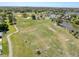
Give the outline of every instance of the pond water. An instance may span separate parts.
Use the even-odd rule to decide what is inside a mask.
[[[65,12],[65,14],[74,14],[79,15],[79,12]]]
[[[71,30],[78,31],[79,33],[79,29],[77,29],[69,22],[64,21],[59,25],[62,26],[64,28],[68,29],[70,32]],[[79,15],[79,12],[65,12],[65,14],[75,14]],[[53,18],[57,16],[53,14],[54,15],[49,16]]]
[[[65,28],[69,30],[79,31],[79,29],[75,28],[70,22],[63,21],[60,25]],[[79,12],[65,12],[65,14],[75,14],[79,15]]]
[[[79,33],[79,29],[77,29],[69,22],[64,21],[59,25],[62,27],[70,31],[74,30],[75,32],[78,31]]]
[[[59,25],[69,30],[73,30],[74,29],[72,25],[68,22],[63,22]]]

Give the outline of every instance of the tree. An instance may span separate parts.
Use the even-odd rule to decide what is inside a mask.
[[[16,19],[17,18],[13,17],[13,22],[12,20],[13,24],[16,24]]]
[[[21,15],[25,18],[27,18],[28,15],[25,13],[24,13]]]
[[[58,26],[59,25],[64,21],[60,19],[59,19],[56,21]]]
[[[13,21],[13,16],[11,15],[8,16],[9,20],[9,23],[12,25],[13,24],[12,19]]]
[[[10,29],[8,29],[8,25],[4,23],[5,24],[0,24],[0,32],[6,32]]]
[[[37,51],[37,54],[40,55],[42,53],[39,51]]]
[[[2,17],[2,21],[5,22],[6,18],[6,14],[3,14]]]
[[[75,14],[73,14],[70,16],[76,18],[78,16]]]
[[[34,15],[32,15],[32,19],[35,20],[36,20],[36,16]]]
[[[79,25],[79,20],[75,21],[75,24],[78,25]]]
[[[9,22],[11,25],[15,24],[16,23],[16,19],[13,14],[12,12],[9,12],[8,16]]]

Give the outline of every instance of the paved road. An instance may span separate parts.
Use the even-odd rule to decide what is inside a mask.
[[[7,35],[8,44],[9,50],[9,55],[7,56],[12,57],[13,55],[13,50],[11,41],[10,36],[18,32],[19,31],[17,27],[16,26],[15,24],[14,26],[16,30],[16,31],[12,33]]]

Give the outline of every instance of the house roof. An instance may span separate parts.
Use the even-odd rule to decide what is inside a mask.
[[[0,49],[2,50],[2,45],[0,45]]]
[[[0,32],[0,36],[2,36],[2,33],[4,32]]]

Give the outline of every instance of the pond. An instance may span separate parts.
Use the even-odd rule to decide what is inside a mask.
[[[74,27],[68,22],[63,21],[60,25],[60,26],[69,30],[69,31],[74,30]]]
[[[65,12],[65,14],[74,14],[79,15],[79,12]]]
[[[77,29],[69,22],[64,21],[59,25],[61,26],[69,30],[69,31],[74,30],[75,31],[79,31],[79,29]]]

